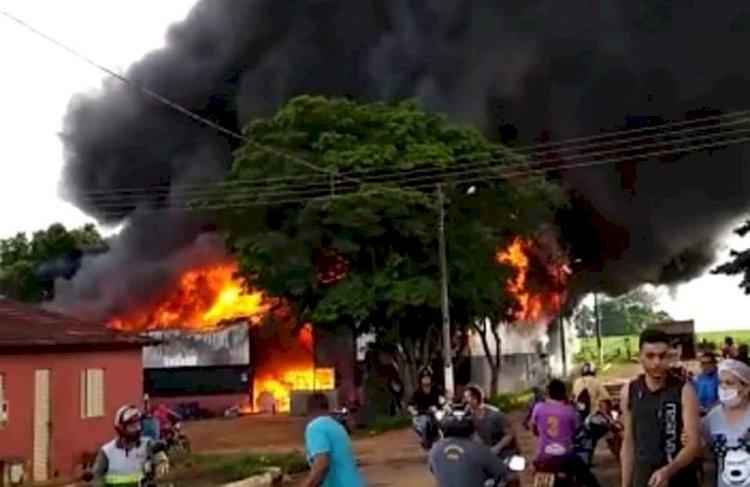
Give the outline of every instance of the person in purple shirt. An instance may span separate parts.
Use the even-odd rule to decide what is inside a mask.
[[[534,407],[531,419],[534,433],[538,438],[537,450],[534,461],[534,465],[554,466],[567,473],[574,476],[583,487],[598,487],[599,483],[586,464],[573,450],[575,434],[579,426],[579,416],[575,409],[568,403],[566,385],[558,379],[552,379],[547,388],[547,399]]]

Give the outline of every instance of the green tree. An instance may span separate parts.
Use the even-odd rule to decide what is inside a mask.
[[[36,231],[30,237],[25,233],[19,233],[12,237],[0,240],[0,295],[13,299],[30,302],[37,302],[44,299],[44,290],[36,278],[35,273],[39,265],[54,258],[68,255],[73,251],[83,246],[101,244],[102,239],[95,226],[91,224],[69,230],[65,228],[62,224],[56,223],[43,230]]]
[[[248,141],[237,152],[225,187],[245,188],[199,202],[207,207],[220,207],[220,225],[226,232],[229,249],[239,257],[241,270],[249,283],[289,302],[300,320],[328,327],[354,327],[357,332],[374,331],[378,338],[412,362],[425,361],[432,355],[429,337],[440,324],[440,270],[438,261],[436,183],[443,183],[447,199],[445,232],[448,248],[452,320],[460,327],[468,326],[481,316],[500,323],[517,304],[505,288],[512,269],[495,263],[495,253],[515,235],[531,235],[542,223],[550,219],[562,198],[556,188],[542,179],[518,179],[512,183],[498,177],[498,166],[523,162],[507,148],[490,143],[472,129],[451,125],[441,116],[420,110],[415,103],[361,104],[342,99],[303,96],[289,101],[271,118],[254,121],[244,130]],[[327,176],[299,162],[299,158],[328,170]],[[470,166],[473,170],[451,177],[457,168]]]
[[[745,294],[750,294],[750,248],[743,250],[736,250],[732,249],[730,253],[730,259],[726,262],[712,269],[712,274],[721,274],[733,276],[741,275],[742,279],[738,286],[743,290]],[[750,219],[745,222],[733,231],[740,237],[745,237],[750,231]]]
[[[602,335],[607,336],[620,336],[640,333],[648,325],[654,323],[671,319],[669,315],[664,311],[656,308],[656,297],[642,289],[638,289],[617,297],[601,299],[599,303],[599,316],[601,321]]]

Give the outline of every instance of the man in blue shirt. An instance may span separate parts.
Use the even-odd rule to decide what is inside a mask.
[[[719,381],[718,377],[716,356],[710,352],[705,352],[700,358],[701,373],[695,378],[694,383],[702,414],[704,414],[718,403],[718,385]]]
[[[357,469],[355,457],[350,439],[344,427],[329,415],[329,405],[327,397],[321,393],[314,393],[308,399],[307,405],[308,413],[312,418],[306,427],[305,434],[305,441],[306,455],[311,469],[303,487],[365,487],[366,485],[363,478]]]

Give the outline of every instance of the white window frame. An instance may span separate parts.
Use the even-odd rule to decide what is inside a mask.
[[[0,372],[0,408],[7,408],[7,396],[5,382],[5,374],[2,372]],[[8,421],[8,419],[4,420],[0,420],[0,429],[2,429]]]
[[[80,380],[81,418],[84,419],[104,417],[105,407],[105,399],[104,382],[105,370],[102,368],[89,368],[81,370]]]

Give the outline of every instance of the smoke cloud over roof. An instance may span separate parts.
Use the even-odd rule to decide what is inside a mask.
[[[725,113],[750,108],[750,68],[744,49],[750,42],[750,6],[743,0],[712,2],[661,0],[578,2],[531,0],[520,2],[490,2],[483,0],[202,0],[185,21],[168,29],[166,48],[152,52],[130,68],[126,76],[234,131],[251,117],[272,113],[285,98],[302,93],[351,96],[360,100],[418,98],[427,106],[482,128],[493,139],[532,144],[543,135],[559,140],[662,121],[683,120],[689,112],[706,109]],[[192,244],[205,225],[200,216],[163,213],[157,222],[133,214],[142,205],[167,207],[173,189],[219,178],[227,166],[235,141],[147,98],[119,82],[109,81],[100,93],[73,98],[64,125],[66,157],[62,187],[65,197],[93,216],[110,223],[130,219],[126,233],[109,254],[94,257],[60,296],[67,302],[92,298],[95,285],[75,283],[83,279],[106,284],[114,273],[156,283],[164,268],[153,264]],[[678,283],[700,275],[713,260],[715,239],[750,204],[750,166],[744,164],[747,148],[735,146],[711,155],[704,151],[671,160],[656,158],[570,170],[560,175],[575,204],[558,216],[562,234],[580,264],[576,280],[581,289],[599,288],[617,293],[642,283]],[[109,201],[89,196],[123,188],[152,189],[149,196],[116,197]]]

